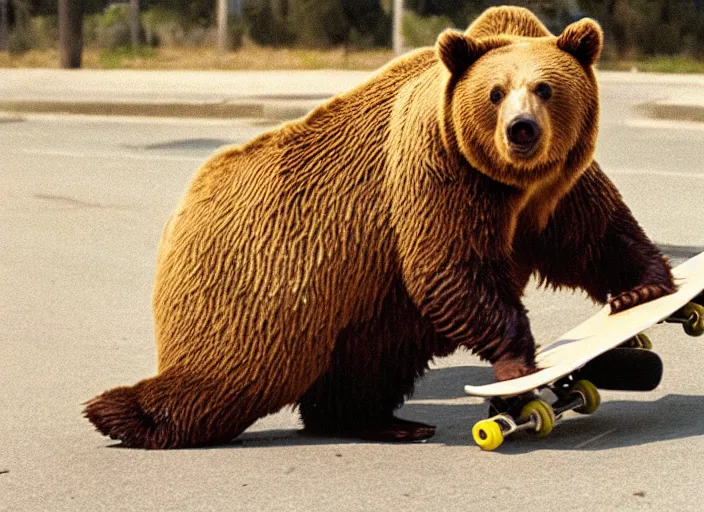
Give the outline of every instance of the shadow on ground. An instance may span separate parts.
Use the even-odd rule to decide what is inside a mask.
[[[658,248],[673,261],[674,264],[680,263],[687,259],[691,258],[704,251],[704,247],[696,246],[683,246],[679,245],[657,244]]]
[[[152,150],[172,150],[176,149],[181,150],[207,150],[212,151],[229,144],[232,144],[233,141],[225,139],[203,138],[193,138],[187,139],[174,140],[166,142],[143,145],[132,145],[126,144],[121,146],[129,149]]]
[[[646,394],[632,393],[634,399],[610,401],[607,393],[599,410],[592,417],[569,413],[556,426],[552,434],[544,439],[535,439],[522,433],[508,439],[496,452],[505,455],[516,455],[542,450],[592,451],[635,446],[704,435],[704,397],[671,394],[654,401],[641,401],[648,398]],[[461,389],[466,382],[481,384],[493,381],[493,373],[490,367],[463,366],[431,370],[420,384],[415,395],[399,412],[399,416],[436,425],[438,429],[436,435],[426,442],[431,444],[476,447],[471,435],[472,424],[486,416],[487,408],[484,403],[468,403]],[[355,439],[321,438],[307,436],[297,430],[270,430],[246,433],[232,443],[231,447],[268,447],[319,445],[358,444],[364,442]]]

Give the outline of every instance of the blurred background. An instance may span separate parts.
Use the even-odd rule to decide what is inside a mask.
[[[0,65],[6,67],[69,67],[161,69],[374,69],[405,49],[432,44],[440,31],[447,27],[465,28],[484,8],[502,3],[489,0],[124,0],[0,0]],[[606,69],[676,72],[704,72],[704,0],[535,0],[512,2],[533,9],[553,32],[559,32],[569,23],[585,16],[593,17],[601,23],[606,33],[606,47],[600,67]],[[394,11],[400,7],[403,16],[394,17]],[[60,37],[62,18],[64,35]],[[65,53],[60,52],[60,39]]]

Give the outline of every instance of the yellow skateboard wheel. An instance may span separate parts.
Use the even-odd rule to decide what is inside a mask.
[[[475,442],[482,450],[491,451],[497,449],[503,443],[504,439],[503,433],[499,424],[495,420],[487,419],[478,422],[473,426],[472,435]]]
[[[527,403],[522,409],[519,418],[519,422],[527,422],[533,417],[537,423],[535,431],[533,433],[536,437],[541,438],[546,436],[552,432],[555,422],[555,413],[551,406],[542,400],[534,400]]]
[[[583,397],[585,404],[582,406],[574,409],[575,412],[582,414],[591,414],[597,410],[600,405],[600,395],[596,387],[592,383],[587,380],[578,380],[571,389],[571,392],[577,392]]]
[[[641,333],[634,336],[636,343],[634,348],[639,348],[647,350],[652,350],[653,346],[651,341],[650,341],[649,337],[642,333]]]
[[[652,350],[652,343],[646,334],[640,333],[624,342],[618,347],[629,348],[636,348],[648,350]]]
[[[682,312],[685,317],[690,319],[687,323],[683,324],[684,329],[687,334],[691,336],[701,336],[704,332],[704,306],[694,303],[689,303],[682,308]]]

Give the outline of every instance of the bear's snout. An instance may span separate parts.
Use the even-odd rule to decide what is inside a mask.
[[[541,136],[541,128],[534,118],[526,115],[521,115],[514,118],[509,124],[507,128],[507,138],[513,151],[522,156],[529,156],[535,148]]]

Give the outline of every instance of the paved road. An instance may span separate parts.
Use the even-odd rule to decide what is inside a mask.
[[[103,390],[151,375],[155,369],[150,300],[156,246],[162,226],[197,165],[220,144],[245,141],[268,127],[255,122],[187,121],[104,118],[34,117],[25,119],[0,117],[0,434],[0,510],[503,510],[507,508],[531,510],[699,510],[702,501],[701,476],[704,471],[704,380],[701,370],[704,346],[674,328],[658,327],[651,333],[667,367],[663,382],[657,391],[645,394],[605,392],[603,408],[593,417],[570,416],[548,439],[536,441],[526,438],[506,443],[498,453],[483,453],[472,444],[471,425],[486,413],[481,401],[462,396],[464,382],[488,382],[492,370],[465,352],[437,362],[401,415],[439,425],[437,436],[425,444],[393,445],[304,438],[295,433],[300,424],[291,410],[263,419],[231,446],[199,450],[148,452],[116,448],[81,418],[81,403]],[[604,114],[598,156],[651,236],[677,259],[704,250],[704,169],[704,126],[640,120],[630,106],[661,94],[648,85],[604,84]],[[531,290],[526,297],[536,338],[550,340],[595,310],[582,295]]]

